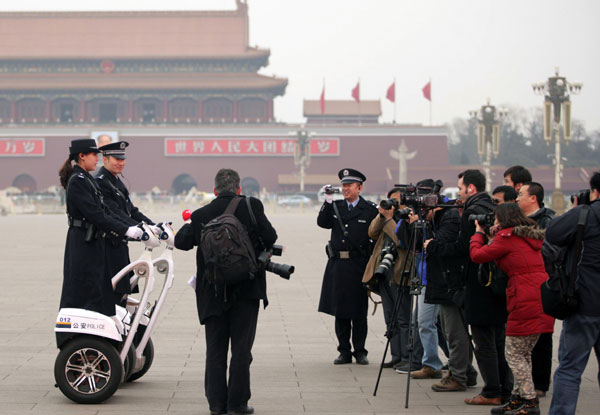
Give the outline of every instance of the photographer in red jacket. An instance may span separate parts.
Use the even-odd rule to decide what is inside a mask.
[[[506,329],[506,337],[505,356],[514,377],[514,387],[512,396],[504,406],[492,409],[492,415],[508,413],[515,414],[539,414],[539,406],[532,379],[531,352],[539,337],[554,320],[543,313],[539,287],[548,277],[546,273],[541,251],[545,231],[535,228],[535,222],[525,216],[517,205],[512,203],[504,203],[494,209],[495,223],[490,233],[495,235],[487,245],[485,241],[485,229],[476,221],[476,233],[472,236],[470,244],[470,257],[474,263],[486,263],[494,260],[500,269],[508,275],[508,282],[506,290],[508,317]]]

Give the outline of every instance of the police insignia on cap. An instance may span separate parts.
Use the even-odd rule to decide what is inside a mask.
[[[127,143],[125,142],[120,142],[120,149],[125,149],[127,145]]]
[[[346,169],[343,170],[343,175],[346,176],[350,175],[349,174],[349,171]]]

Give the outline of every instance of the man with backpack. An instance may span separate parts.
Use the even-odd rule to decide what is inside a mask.
[[[260,299],[268,306],[265,271],[256,261],[260,252],[271,248],[277,237],[276,232],[265,215],[263,206],[259,199],[241,196],[240,178],[238,173],[231,169],[221,169],[216,173],[214,191],[217,197],[211,203],[191,213],[191,222],[183,226],[174,239],[177,249],[189,250],[196,246],[197,279],[195,287],[198,313],[201,324],[205,326],[206,348],[205,393],[209,403],[211,415],[226,414],[250,414],[255,411],[247,404],[250,397],[250,365],[252,361],[251,351],[255,337]],[[218,234],[224,234],[238,242],[228,248]],[[231,359],[229,363],[229,379],[227,379],[227,359],[230,342],[231,346]],[[249,272],[241,272],[245,267]]]
[[[553,395],[549,411],[549,415],[575,415],[582,374],[588,362],[590,353],[593,347],[598,360],[600,360],[600,204],[600,172],[595,172],[590,180],[589,206],[577,206],[564,214],[553,219],[546,230],[546,240],[550,243],[567,248],[567,252],[565,269],[571,274],[575,262],[577,270],[576,289],[577,307],[576,311],[563,320],[558,356],[559,365],[554,374]],[[578,251],[576,242],[580,219],[584,228]],[[582,210],[589,208],[586,219],[582,221]],[[600,370],[597,377],[600,384]]]

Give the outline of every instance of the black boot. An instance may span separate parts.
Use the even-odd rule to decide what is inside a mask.
[[[505,415],[540,415],[539,401],[537,397],[529,400],[525,399],[522,399],[522,405],[518,408],[514,410],[505,412]]]
[[[518,395],[512,395],[509,399],[503,406],[497,407],[491,409],[491,415],[505,415],[505,412],[511,411],[515,410],[519,408],[523,405],[523,399]]]

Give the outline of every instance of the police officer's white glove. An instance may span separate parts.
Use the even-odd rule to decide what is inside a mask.
[[[157,237],[160,237],[163,231],[162,230],[159,226],[153,225],[148,225],[148,226]]]
[[[334,195],[332,194],[327,194],[325,191],[326,188],[332,186],[330,185],[325,185],[321,188],[321,192],[324,194],[324,198],[327,203],[331,204],[333,201]]]
[[[132,239],[139,240],[142,238],[143,234],[143,230],[136,226],[133,226],[129,227],[125,234],[127,236]]]

